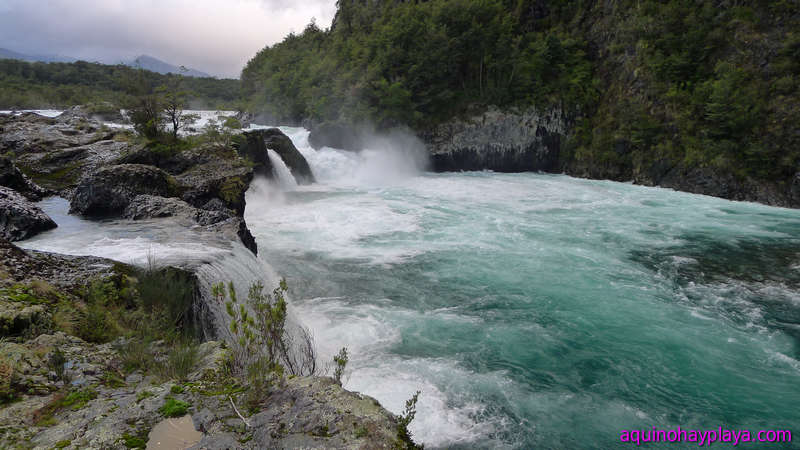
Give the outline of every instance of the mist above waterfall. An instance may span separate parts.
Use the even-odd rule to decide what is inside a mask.
[[[428,157],[424,144],[410,132],[398,130],[387,133],[375,133],[365,138],[365,149],[359,152],[355,152],[325,147],[315,150],[308,142],[309,130],[297,127],[279,127],[290,138],[309,164],[314,175],[320,184],[344,187],[379,187],[399,184],[422,173],[428,166]]]

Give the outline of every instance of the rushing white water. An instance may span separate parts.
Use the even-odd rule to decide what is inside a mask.
[[[257,178],[247,193],[246,220],[259,244],[259,260],[241,246],[192,229],[170,225],[169,220],[88,222],[67,215],[64,200],[52,199],[42,204],[60,227],[20,244],[24,247],[142,262],[151,248],[170,261],[195,261],[206,284],[233,278],[241,291],[255,278],[270,286],[282,275],[290,282],[290,310],[313,330],[323,363],[345,345],[351,351],[345,386],[375,397],[397,414],[414,391],[422,390],[416,420],[410,425],[415,438],[434,448],[618,448],[621,429],[675,428],[800,429],[800,212],[621,183],[575,179],[559,175],[475,173],[435,174],[420,172],[421,163],[402,141],[390,141],[361,153],[309,148],[307,130],[283,127],[310,165],[319,184],[286,188]]]
[[[343,345],[352,355],[345,387],[372,395],[397,414],[414,391],[422,390],[417,417],[410,430],[429,447],[608,448],[619,446],[620,429],[678,426],[754,428],[799,428],[800,350],[800,212],[614,182],[580,180],[558,175],[474,173],[428,174],[417,171],[418,164],[392,148],[358,153],[308,147],[306,130],[283,127],[310,165],[319,183],[279,194],[255,185],[248,193],[246,219],[260,246],[260,256],[289,280],[295,310],[315,334],[322,359],[328,360]]]
[[[57,223],[58,227],[16,244],[23,248],[80,256],[98,256],[142,267],[146,266],[153,257],[158,265],[172,265],[188,269],[197,274],[201,284],[201,295],[206,296],[205,307],[209,315],[204,331],[208,337],[228,336],[227,315],[223,307],[210,300],[211,286],[216,283],[232,281],[239,293],[247,293],[250,286],[254,281],[262,281],[267,287],[277,284],[278,276],[264,261],[257,258],[238,241],[230,241],[216,234],[205,231],[200,227],[189,228],[168,218],[137,221],[125,220],[90,221],[68,214],[69,205],[67,200],[57,197],[51,197],[40,202],[39,206]]]
[[[0,114],[10,114],[19,115],[25,112],[32,112],[42,116],[49,117],[56,117],[63,113],[63,110],[53,110],[47,109],[45,110],[0,110]]]
[[[273,149],[267,149],[269,161],[270,161],[274,178],[283,190],[294,190],[298,185],[296,180],[289,169],[279,155]]]

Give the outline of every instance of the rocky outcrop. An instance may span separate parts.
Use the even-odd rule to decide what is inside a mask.
[[[466,119],[456,119],[438,126],[433,130],[420,134],[429,149],[434,171],[485,170],[493,170],[501,172],[553,171],[558,168],[561,145],[567,132],[566,118],[560,108],[541,111],[534,108],[524,111],[501,111],[495,108],[491,108],[483,113]]]
[[[45,252],[23,250],[6,240],[0,238],[0,281],[20,282],[24,280],[38,279],[65,290],[70,291],[86,284],[87,280],[108,277],[117,275],[115,268],[119,268],[124,265],[104,258],[62,255]]]
[[[0,360],[11,373],[10,381],[16,389],[26,388],[30,393],[0,411],[0,437],[13,448],[22,443],[38,448],[123,448],[137,447],[155,438],[156,428],[168,420],[162,407],[171,399],[186,405],[185,420],[195,440],[188,442],[195,449],[255,449],[278,448],[331,449],[397,449],[397,418],[383,408],[372,398],[344,390],[330,378],[310,377],[294,377],[274,386],[256,412],[243,420],[230,404],[242,403],[242,396],[220,379],[227,353],[219,342],[210,341],[198,346],[199,359],[183,383],[172,380],[165,381],[141,371],[125,374],[119,370],[120,354],[115,350],[126,343],[124,339],[108,344],[93,344],[59,332],[41,335],[25,344],[0,342]],[[62,385],[46,362],[57,350],[63,352],[67,377],[71,380],[72,392],[82,396],[81,402],[67,407],[55,407],[64,396]],[[158,343],[152,343],[148,352],[163,357],[166,349]],[[180,424],[173,430],[181,431]]]
[[[14,165],[10,158],[0,156],[0,185],[12,189],[21,194],[31,201],[38,201],[49,193],[47,190],[37,185],[30,180]]]
[[[221,159],[232,160],[235,156],[230,150],[209,145],[199,145],[177,150],[166,148],[157,144],[151,144],[131,148],[127,153],[114,162],[118,164],[142,164],[155,166],[173,175],[177,175],[195,166],[205,164],[212,161]]]
[[[200,225],[210,225],[221,222],[234,217],[234,215],[231,211],[223,210],[209,210],[196,208],[181,200],[176,198],[167,198],[150,195],[139,195],[132,200],[127,206],[121,216],[128,219],[137,220],[167,217],[175,217],[185,219]]]
[[[198,225],[205,226],[208,231],[226,235],[231,239],[239,239],[253,254],[257,254],[257,245],[255,239],[247,227],[244,219],[228,208],[218,199],[214,199],[205,204],[203,208],[197,208],[177,198],[167,198],[149,195],[139,195],[130,202],[122,214],[124,218],[138,220],[169,217],[183,221],[188,226]]]
[[[681,191],[712,196],[739,201],[753,201],[773,206],[800,207],[800,172],[795,176],[793,185],[788,187],[769,182],[737,177],[732,174],[711,168],[697,167],[689,169],[681,167],[676,167],[661,175],[650,178],[635,179],[638,184],[656,185]]]
[[[296,377],[286,380],[285,385],[273,390],[263,403],[268,408],[248,418],[249,427],[239,421],[239,432],[230,431],[232,422],[225,410],[203,408],[192,416],[196,428],[207,433],[194,448],[219,448],[221,442],[241,442],[242,434],[252,438],[247,443],[237,445],[240,449],[291,448],[316,449],[330,448],[343,449],[360,449],[364,448],[381,449],[397,448],[396,431],[398,423],[396,417],[382,408],[376,399],[342,389],[331,377]]]
[[[34,181],[43,187],[64,193],[69,191],[75,187],[83,175],[111,163],[136,146],[125,131],[106,128],[100,121],[89,118],[83,113],[73,112],[63,114],[55,118],[48,118],[32,113],[24,113],[18,116],[0,115],[0,154],[9,154],[17,166]]]
[[[200,208],[211,208],[216,204],[221,203],[226,208],[234,210],[238,216],[243,216],[245,205],[245,193],[253,177],[253,169],[241,159],[217,159],[204,164],[195,166],[177,176],[176,179],[180,185],[183,192],[180,197],[185,201],[193,206]]]
[[[57,227],[56,223],[37,206],[15,191],[5,187],[0,186],[0,237],[12,241],[16,241],[26,239],[39,233]]]
[[[239,144],[237,150],[240,155],[247,158],[255,164],[256,173],[272,178],[272,165],[269,160],[267,149],[275,151],[281,158],[290,170],[298,184],[309,184],[315,181],[313,174],[308,163],[289,138],[277,128],[252,131],[243,133],[244,138]]]
[[[97,216],[121,213],[135,197],[145,194],[166,197],[171,197],[179,195],[179,188],[175,179],[165,172],[155,167],[136,164],[122,164],[108,167],[104,167],[83,178],[70,199],[70,212],[85,215]]]
[[[331,122],[323,122],[312,127],[311,126],[308,142],[314,149],[318,150],[323,147],[354,151],[359,151],[364,149],[364,140],[360,133],[357,132],[355,128],[343,123]]]

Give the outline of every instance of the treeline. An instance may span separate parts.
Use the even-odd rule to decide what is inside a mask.
[[[249,109],[280,121],[324,120],[369,121],[383,128],[403,123],[421,131],[461,114],[479,111],[486,105],[556,107],[566,110],[573,129],[562,151],[563,166],[581,175],[625,179],[644,177],[656,167],[713,167],[741,176],[788,181],[800,165],[800,93],[800,7],[792,0],[614,0],[607,2],[549,0],[432,0],[423,2],[340,0],[332,27],[324,30],[312,22],[305,30],[259,52],[242,71],[242,90]]]
[[[194,108],[225,109],[237,107],[240,96],[239,80],[230,79],[197,78],[171,74],[161,74],[121,65],[108,65],[79,61],[72,63],[56,63],[28,62],[10,59],[0,59],[0,109],[11,109],[66,108],[74,105],[105,102],[110,102],[116,105],[123,104],[133,84],[139,86],[143,83],[153,90],[161,86],[179,85],[187,93],[190,106]]]
[[[530,23],[523,7],[504,0],[440,0],[402,3],[384,2],[368,7],[360,2],[342,0],[332,27],[325,32],[312,22],[301,34],[290,34],[283,42],[262,50],[248,63],[242,74],[243,91],[252,108],[281,120],[345,118],[352,121],[369,120],[385,126],[397,124],[420,125],[449,118],[473,104],[522,105],[563,101],[576,106],[593,102],[598,94],[592,75],[586,40],[566,27],[552,27],[545,31]]]

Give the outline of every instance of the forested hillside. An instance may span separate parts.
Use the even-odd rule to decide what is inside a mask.
[[[64,108],[81,104],[104,102],[119,104],[133,84],[146,84],[152,89],[161,85],[179,84],[182,90],[187,92],[193,107],[216,109],[234,107],[239,99],[239,81],[231,79],[198,78],[169,74],[164,75],[121,65],[107,65],[80,61],[72,63],[54,63],[28,62],[10,59],[0,59],[0,109]]]
[[[493,104],[506,109],[514,107],[562,108],[569,117],[570,132],[561,149],[561,168],[583,176],[620,179],[657,178],[650,174],[673,167],[703,167],[733,176],[789,183],[800,165],[800,8],[796,1],[613,0],[608,2],[527,0],[435,0],[420,2],[389,0],[340,0],[332,27],[324,30],[312,23],[304,31],[258,53],[242,71],[242,88],[250,109],[284,122],[340,120],[350,123],[368,121],[384,128],[404,123],[419,131]]]

